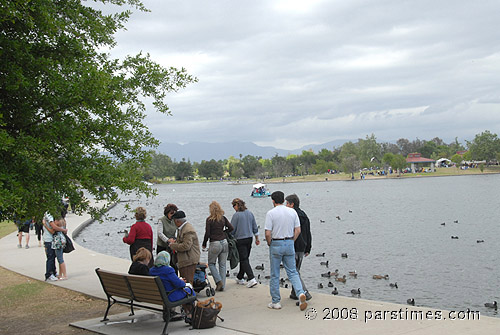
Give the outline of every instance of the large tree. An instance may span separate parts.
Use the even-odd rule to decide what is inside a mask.
[[[477,134],[472,142],[467,141],[468,147],[471,154],[473,160],[485,160],[488,164],[491,160],[496,159],[497,153],[500,153],[500,140],[497,135],[487,130],[479,134]]]
[[[112,187],[117,187],[125,192],[150,193],[141,179],[141,172],[150,159],[150,149],[158,144],[144,123],[146,108],[145,98],[149,100],[158,112],[170,114],[164,100],[167,92],[175,91],[196,80],[183,69],[164,68],[142,54],[114,60],[106,51],[115,46],[114,33],[123,28],[131,13],[130,9],[108,15],[77,0],[1,0],[0,8],[0,161],[0,219],[41,215],[45,210],[57,211],[62,195],[68,196],[80,211],[90,208],[81,191],[86,190],[98,198],[104,196],[113,197]],[[128,7],[138,10],[146,10],[139,0],[98,0],[102,3]]]

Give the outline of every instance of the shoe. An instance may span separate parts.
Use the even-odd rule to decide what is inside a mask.
[[[29,249],[30,248],[28,244],[27,246],[26,244],[25,249]]]
[[[289,298],[293,300],[298,300],[298,297],[293,293],[294,294],[290,294]]]
[[[240,279],[236,278],[235,281],[236,279],[236,284],[243,285],[247,284],[246,283],[244,279]]]
[[[22,248],[22,245],[20,244],[17,245],[18,248]]]
[[[52,275],[50,277],[45,280],[48,281],[58,281],[58,278],[56,276]]]
[[[223,285],[222,281],[220,281],[216,283],[216,289],[214,290],[219,291],[223,291]]]
[[[312,295],[307,291],[305,293],[306,297],[306,301],[308,301],[312,299]]]
[[[254,278],[249,281],[248,282],[246,286],[249,288],[255,287],[258,283],[256,279]]]
[[[305,310],[307,308],[306,295],[303,293],[299,295],[299,303],[300,301],[299,307],[301,311]]]
[[[277,303],[272,303],[272,302],[268,304],[268,308],[271,309],[276,309],[278,310],[282,308],[281,304],[279,302]]]

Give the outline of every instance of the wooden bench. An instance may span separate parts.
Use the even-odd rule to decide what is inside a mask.
[[[131,310],[131,315],[134,315],[134,307],[158,311],[162,312],[165,323],[162,334],[166,334],[168,324],[171,318],[170,309],[183,304],[191,303],[196,300],[196,296],[188,296],[184,299],[173,302],[169,301],[168,296],[172,292],[166,292],[160,278],[156,276],[148,276],[132,275],[108,271],[97,268],[95,271],[100,280],[103,289],[107,297],[108,305],[104,317],[102,321],[110,320],[107,317],[110,307],[116,303],[130,306]],[[163,306],[160,308],[149,305],[149,304]]]

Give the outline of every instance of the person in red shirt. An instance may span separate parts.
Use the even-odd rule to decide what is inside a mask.
[[[137,251],[142,247],[147,248],[152,254],[153,238],[153,232],[151,226],[145,221],[146,215],[146,209],[142,207],[137,207],[135,211],[135,217],[137,221],[134,225],[131,226],[130,233],[125,229],[125,237],[123,237],[123,242],[130,245],[130,255],[132,260]],[[151,259],[149,265],[150,269],[153,265],[153,259]]]

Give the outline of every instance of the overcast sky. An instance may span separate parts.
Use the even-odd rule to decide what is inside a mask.
[[[500,0],[414,0],[364,0],[198,1],[143,0],[150,13],[135,12],[127,25],[128,30],[117,34],[117,45],[112,54],[117,57],[142,51],[150,53],[153,59],[164,66],[184,67],[200,81],[168,97],[167,102],[174,116],[148,112],[147,123],[154,135],[163,142],[221,142],[237,140],[289,149],[341,139],[358,139],[374,133],[378,141],[395,141],[400,138],[429,140],[437,136],[449,143],[456,137],[463,143],[486,129],[500,135]]]

